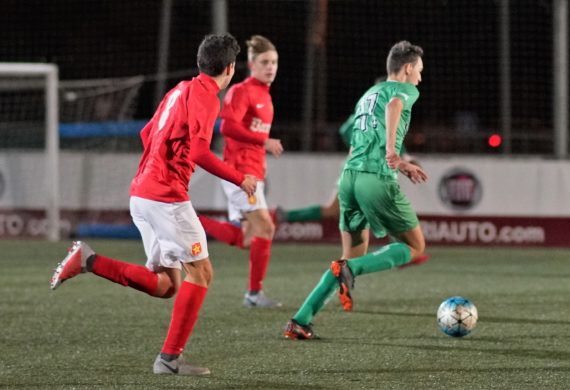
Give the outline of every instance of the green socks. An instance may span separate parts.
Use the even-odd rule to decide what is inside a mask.
[[[321,210],[321,205],[313,205],[305,208],[297,209],[286,212],[286,218],[287,222],[295,222],[314,221],[318,221],[322,219]]]
[[[324,306],[330,297],[335,293],[339,286],[338,282],[336,278],[329,269],[325,272],[317,285],[309,295],[299,310],[294,316],[293,319],[302,325],[308,325],[312,319]]]
[[[360,257],[349,260],[347,264],[355,277],[359,275],[386,270],[408,263],[411,259],[411,253],[407,245],[400,243],[393,243],[380,248],[373,252]],[[302,325],[308,325],[316,314],[321,310],[333,294],[335,293],[339,286],[336,278],[329,269],[325,272],[317,285],[309,295],[299,310],[294,316],[293,319]]]
[[[347,264],[353,273],[354,276],[381,271],[400,266],[407,263],[411,260],[411,253],[408,246],[402,243],[391,243],[393,244],[386,245],[375,251],[360,257],[349,260]]]

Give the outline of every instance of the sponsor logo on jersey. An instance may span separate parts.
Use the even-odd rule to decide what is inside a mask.
[[[256,104],[256,108],[259,109],[263,108],[265,105],[263,104]]]
[[[263,123],[263,122],[260,118],[254,117],[253,116],[252,121],[250,126],[250,130],[254,132],[264,133],[268,133],[270,132],[271,124],[267,123]]]
[[[248,199],[248,203],[251,205],[255,205],[257,203],[257,199],[255,195],[250,195]]]
[[[201,245],[199,242],[195,242],[197,243],[192,244],[191,248],[191,252],[193,256],[195,256],[199,255],[202,251]]]

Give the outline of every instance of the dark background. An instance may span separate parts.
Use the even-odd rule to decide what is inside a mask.
[[[425,49],[423,81],[420,86],[421,98],[415,106],[408,146],[412,151],[429,152],[498,153],[500,149],[492,150],[486,145],[487,135],[499,132],[499,2],[490,0],[392,0],[382,1],[360,0],[329,0],[326,11],[327,27],[316,72],[324,74],[325,86],[321,91],[326,103],[320,114],[325,122],[315,120],[313,150],[333,151],[343,148],[337,134],[338,125],[350,114],[357,100],[377,76],[385,74],[385,57],[392,44],[406,38]],[[132,113],[132,118],[145,119],[151,117],[154,107],[154,95],[161,2],[146,0],[51,0],[2,0],[0,7],[0,61],[51,62],[59,64],[61,80],[107,78],[144,75],[145,80]],[[513,153],[550,154],[553,150],[552,116],[552,10],[550,1],[511,0],[511,66],[513,122]],[[307,31],[308,1],[228,0],[229,31],[243,44],[251,34],[264,34],[278,47],[280,58],[279,74],[272,91],[276,113],[272,134],[283,139],[289,151],[300,149],[303,129],[302,122]],[[204,35],[211,32],[211,5],[209,1],[173,0],[169,64],[169,71],[187,70],[183,78],[193,77],[197,47]],[[236,74],[235,82],[247,76],[243,70]],[[179,80],[174,77],[167,82],[169,88]],[[245,62],[245,48],[238,60]]]

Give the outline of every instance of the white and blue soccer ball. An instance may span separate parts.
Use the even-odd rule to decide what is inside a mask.
[[[452,337],[462,337],[467,335],[475,328],[478,317],[478,311],[474,304],[466,298],[459,296],[455,296],[449,298],[442,302],[437,311],[437,321],[440,328],[444,333]]]

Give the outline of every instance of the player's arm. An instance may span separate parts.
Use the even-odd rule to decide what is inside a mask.
[[[190,159],[208,172],[241,187],[248,195],[252,195],[255,191],[256,187],[256,181],[254,177],[241,173],[215,156],[210,149],[210,145],[213,134],[213,129],[218,110],[212,110],[205,101],[202,106],[195,105],[194,109],[196,113],[194,125],[190,127],[195,130],[190,133],[191,138],[190,145]],[[214,104],[218,104],[216,99]]]
[[[268,136],[267,134],[253,132],[243,124],[245,116],[250,106],[250,100],[246,89],[239,86],[234,86],[228,92],[224,100],[224,106],[220,115],[223,120],[220,129],[221,134],[225,137],[228,137],[238,141],[263,146]]]
[[[224,118],[220,130],[222,135],[233,139],[239,141],[263,146],[268,138],[267,134],[261,133],[257,133],[253,132],[245,127],[242,123],[237,121],[232,118]]]
[[[398,126],[404,105],[401,99],[394,97],[386,106],[385,114],[386,132],[386,158],[388,165],[391,169],[397,169],[401,160],[395,149],[397,127]]]
[[[256,186],[256,179],[250,175],[245,175],[219,159],[211,152],[209,143],[205,138],[195,137],[191,140],[190,147],[190,159],[210,173],[234,184],[241,187],[250,197],[255,192]]]

